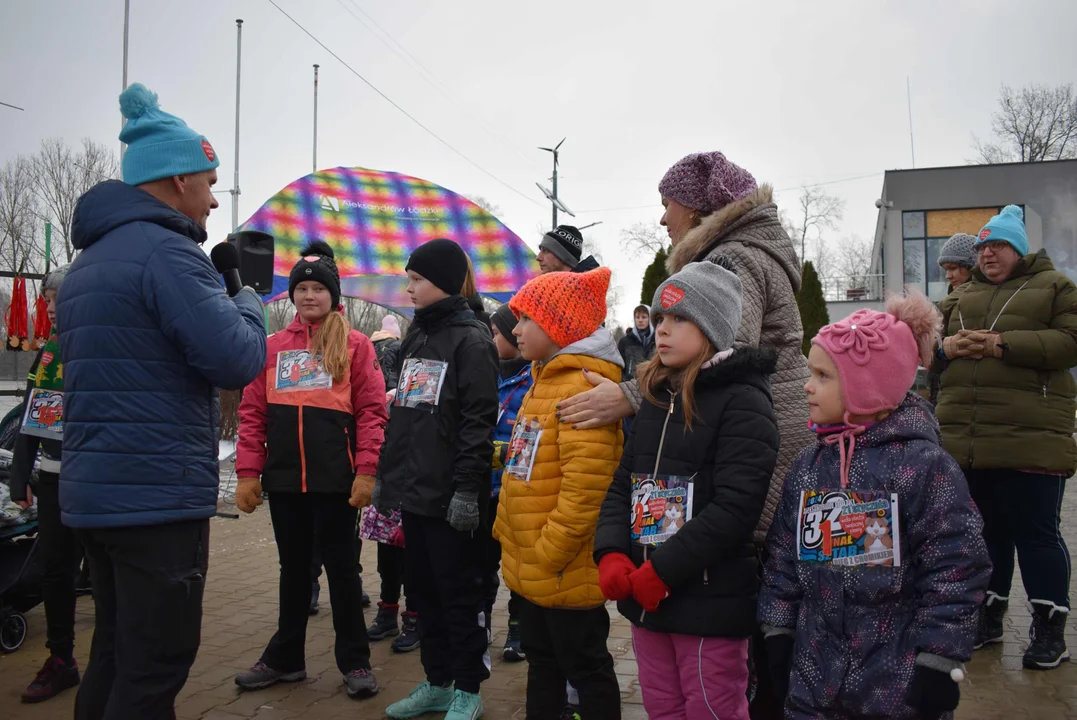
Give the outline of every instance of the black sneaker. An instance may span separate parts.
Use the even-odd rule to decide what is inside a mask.
[[[988,644],[1001,643],[1004,639],[1004,626],[1003,621],[1008,608],[1008,599],[989,591],[985,602],[979,610],[977,630],[973,648],[978,650]]]
[[[77,664],[73,659],[70,664],[55,656],[50,656],[36,676],[21,696],[22,702],[27,703],[43,702],[54,697],[66,689],[77,686],[80,682],[80,676]]]
[[[527,658],[521,647],[521,642],[520,623],[518,619],[510,617],[508,623],[508,629],[506,641],[503,651],[503,659],[507,662],[521,662]]]
[[[406,611],[401,614],[401,631],[399,636],[394,639],[391,648],[393,652],[400,653],[405,653],[413,651],[420,647],[420,637],[417,625],[417,613]]]
[[[1055,669],[1063,662],[1071,658],[1066,646],[1064,634],[1069,612],[1052,603],[1031,602],[1032,621],[1029,633],[1031,643],[1023,656],[1023,667],[1031,669]]]
[[[349,697],[363,699],[372,697],[378,693],[379,687],[374,675],[369,669],[358,669],[348,673],[343,679],[346,686]]]
[[[243,690],[258,690],[267,688],[280,682],[298,682],[304,680],[307,676],[305,670],[288,673],[283,673],[268,667],[264,662],[260,661],[246,671],[235,676],[235,684]]]
[[[398,613],[399,605],[378,602],[379,610],[372,624],[367,630],[367,634],[370,640],[377,641],[389,637],[397,636],[399,634],[398,617]]]

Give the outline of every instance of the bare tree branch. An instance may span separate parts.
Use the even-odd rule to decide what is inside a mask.
[[[75,253],[71,240],[71,232],[74,210],[78,200],[84,193],[100,181],[118,176],[118,163],[110,148],[88,139],[83,139],[81,151],[74,151],[58,138],[43,140],[40,151],[33,159],[33,176],[35,190],[45,215],[50,219],[55,231],[64,244],[64,256],[67,263],[71,262]]]
[[[660,251],[667,249],[670,244],[669,236],[665,229],[656,221],[638,222],[627,228],[622,230],[620,235],[621,247],[629,252],[636,259],[652,257]]]
[[[32,160],[24,156],[19,156],[7,162],[0,174],[0,265],[6,270],[19,273],[35,270],[42,253],[39,231],[43,223],[39,217],[34,187]]]
[[[977,160],[982,163],[1017,162],[1034,162],[1077,158],[1077,103],[1071,83],[1053,87],[1035,84],[1024,87],[1018,92],[1005,85],[1000,90],[998,110],[992,115],[992,128],[995,142],[983,142],[973,135],[973,142],[978,155]]]
[[[500,207],[483,196],[479,195],[468,195],[467,198],[487,212],[495,217],[499,217],[501,211]]]
[[[792,219],[783,214],[780,220],[793,241],[795,246],[799,245],[801,262],[805,261],[809,241],[821,242],[824,230],[833,230],[844,217],[845,205],[844,199],[830,195],[824,190],[817,187],[804,187],[797,206],[797,216]],[[822,271],[816,263],[816,270],[822,275]]]

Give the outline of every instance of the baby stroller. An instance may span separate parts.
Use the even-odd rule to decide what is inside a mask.
[[[37,543],[37,520],[0,529],[0,651],[11,654],[20,647],[26,638],[28,627],[24,613],[41,603],[41,575],[35,552]]]
[[[36,552],[38,524],[35,516],[21,517],[10,517],[0,512],[0,652],[11,653],[21,646],[27,634],[28,626],[24,614],[41,602],[41,567],[36,561]],[[14,437],[18,430],[21,406],[16,406],[0,423],[0,483],[8,485]],[[7,497],[7,487],[0,488],[0,495]]]

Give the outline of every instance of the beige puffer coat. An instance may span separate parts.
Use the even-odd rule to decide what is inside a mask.
[[[675,246],[667,262],[671,275],[689,263],[724,254],[736,265],[743,289],[742,318],[735,345],[771,347],[778,353],[777,370],[770,379],[781,444],[777,463],[764,510],[755,534],[756,542],[763,542],[779,505],[786,472],[800,451],[816,439],[807,429],[808,409],[803,387],[810,375],[801,349],[803,332],[795,296],[801,284],[801,268],[791,241],[780,222],[770,185],[763,185],[748,196],[706,217]],[[639,408],[638,385],[622,385],[634,407]]]

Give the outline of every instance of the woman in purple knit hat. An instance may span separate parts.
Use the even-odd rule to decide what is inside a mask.
[[[785,474],[798,453],[814,440],[807,429],[808,411],[802,390],[810,374],[802,350],[803,331],[795,295],[801,285],[801,265],[790,239],[781,224],[770,185],[758,185],[751,173],[727,159],[723,153],[716,151],[687,155],[671,167],[658,185],[665,210],[660,221],[667,229],[673,248],[666,264],[671,275],[690,263],[721,255],[733,261],[743,287],[742,318],[735,345],[769,347],[778,353],[777,369],[770,381],[781,441],[777,465],[754,539],[761,547],[780,501]],[[637,382],[616,383],[592,377],[595,389],[564,401],[559,409],[561,421],[585,428],[607,424],[634,414],[641,404]],[[775,716],[753,703],[752,718],[780,717],[780,710]],[[758,700],[765,701],[768,694],[763,687]]]

